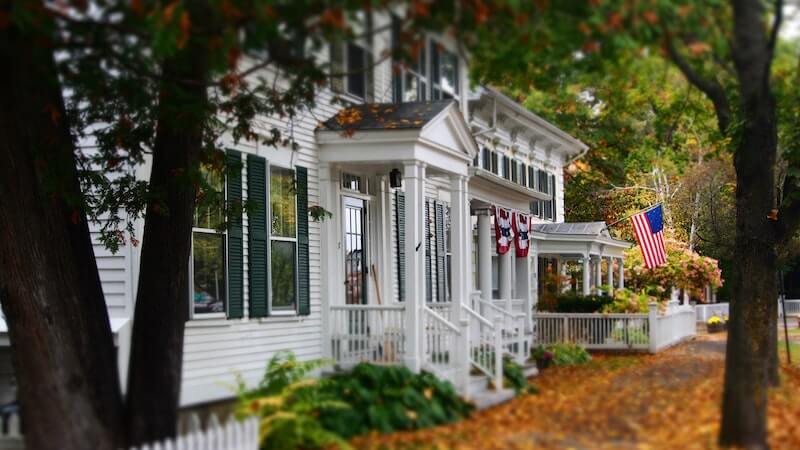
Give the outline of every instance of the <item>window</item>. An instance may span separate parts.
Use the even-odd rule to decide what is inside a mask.
[[[430,41],[431,63],[432,100],[458,98],[459,92],[459,71],[458,58],[456,54],[447,50],[440,44],[434,41]]]
[[[482,159],[483,159],[482,168],[488,171],[491,171],[491,152],[487,149],[482,147],[481,151]]]
[[[490,167],[491,172],[497,175],[499,175],[499,171],[498,162],[499,158],[497,153],[493,151],[490,152],[491,160],[491,169]]]
[[[206,314],[225,313],[227,296],[226,231],[219,230],[225,222],[224,211],[225,196],[224,191],[224,178],[219,172],[206,168],[201,168],[204,179],[203,194],[199,200],[195,212],[192,233],[191,281],[192,311],[194,316]]]
[[[395,102],[410,102],[446,99],[458,99],[460,94],[459,61],[457,54],[447,50],[439,43],[429,39],[419,50],[417,57],[411,66],[395,72],[393,86]],[[399,20],[393,18],[393,46],[398,46],[400,33]]]
[[[372,59],[370,49],[353,42],[337,42],[332,44],[330,48],[331,68],[332,77],[331,86],[334,91],[347,94],[366,101],[371,101],[372,97],[371,93],[373,84]]]
[[[297,305],[297,212],[294,171],[276,166],[270,166],[270,202],[271,208],[270,231],[270,274],[271,310],[295,310]]]
[[[517,183],[518,181],[518,164],[516,160],[511,160],[511,170],[510,174],[512,182]]]
[[[535,189],[535,185],[536,177],[535,175],[536,171],[534,167],[530,166],[527,168],[528,174],[528,182],[527,186],[531,189]]]
[[[519,177],[519,184],[527,187],[527,166],[524,164],[520,164]]]
[[[503,178],[507,179],[511,179],[510,172],[510,158],[506,156],[502,156],[502,174]]]

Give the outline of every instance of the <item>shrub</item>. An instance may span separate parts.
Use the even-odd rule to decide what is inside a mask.
[[[348,449],[349,445],[340,435],[325,428],[319,419],[319,415],[324,411],[329,415],[334,411],[347,411],[351,407],[337,399],[321,387],[320,380],[305,378],[307,373],[324,365],[323,361],[298,362],[292,353],[278,353],[269,362],[264,376],[256,388],[248,389],[240,376],[238,380],[237,389],[239,400],[237,415],[241,417],[256,415],[260,417],[260,448],[279,448],[283,449],[316,448],[335,446],[341,449]]]
[[[626,332],[627,334],[628,342],[634,342],[632,343],[642,344],[649,343],[649,334],[643,330],[639,328],[627,328],[627,330],[623,328],[616,328],[612,331],[611,338],[616,341],[625,342]]]
[[[527,378],[524,373],[524,369],[510,357],[504,355],[503,362],[503,367],[504,385],[513,389],[516,395],[531,393],[535,393],[535,387],[529,384]]]
[[[601,311],[607,305],[614,301],[610,296],[592,295],[584,296],[571,291],[560,294],[555,297],[555,301],[549,304],[539,304],[539,311],[545,311],[561,313],[592,313]]]
[[[576,344],[568,343],[560,343],[549,346],[549,350],[553,353],[553,364],[560,366],[579,365],[591,361],[591,357],[584,347]]]
[[[644,291],[640,292],[634,292],[629,289],[622,288],[615,291],[613,298],[608,301],[608,303],[604,304],[601,310],[604,313],[644,313],[648,312],[648,304],[657,300],[657,298],[648,294]]]
[[[325,382],[325,389],[336,399],[349,405],[350,409],[321,411],[320,420],[327,429],[347,438],[373,430],[385,432],[423,428],[453,422],[469,415],[473,406],[460,398],[451,384],[427,372],[415,374],[404,367],[394,366],[379,366],[367,364],[358,364],[351,372],[335,375]]]

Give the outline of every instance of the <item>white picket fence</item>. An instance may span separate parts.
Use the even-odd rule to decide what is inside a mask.
[[[240,422],[231,416],[225,424],[221,424],[215,415],[211,415],[205,428],[201,428],[199,418],[195,415],[191,415],[188,421],[187,432],[173,439],[167,439],[136,447],[131,447],[130,450],[259,450],[259,417],[252,417]],[[3,425],[0,429],[0,450],[25,450],[23,435],[21,431],[19,417],[15,415],[4,417]]]
[[[716,316],[722,318],[725,316],[729,316],[729,303],[718,303],[714,304],[699,304],[695,306],[696,314],[696,323],[706,323],[711,317]]]
[[[545,345],[560,343],[575,343],[594,350],[645,350],[656,353],[696,334],[695,311],[691,306],[670,305],[664,313],[660,315],[657,305],[651,305],[649,313],[645,314],[561,313],[537,313],[533,314],[534,330],[534,344]]]
[[[783,307],[779,300],[779,312],[782,316],[784,313],[789,316],[793,316],[800,315],[800,299],[785,299],[785,313]]]

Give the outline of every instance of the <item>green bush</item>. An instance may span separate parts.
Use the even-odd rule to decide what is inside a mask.
[[[324,365],[323,361],[298,362],[292,353],[278,353],[269,362],[264,376],[256,388],[248,389],[240,376],[238,380],[237,387],[239,402],[237,414],[240,418],[255,415],[260,417],[260,447],[266,449],[278,448],[282,449],[317,448],[335,446],[341,449],[350,448],[346,441],[338,434],[325,428],[319,419],[319,415],[324,411],[328,414],[338,411],[348,411],[350,406],[338,400],[323,388],[321,380],[306,378],[307,373]]]
[[[649,343],[649,335],[644,330],[637,328],[628,328],[627,331],[628,342],[633,342],[639,344],[644,344]],[[611,337],[614,341],[625,342],[626,330],[622,328],[615,328],[612,332]]]
[[[350,409],[321,411],[320,420],[327,429],[347,438],[373,430],[385,432],[423,428],[453,422],[469,415],[473,406],[460,398],[451,384],[427,372],[415,374],[404,367],[394,366],[379,366],[367,364],[358,364],[351,372],[338,374],[325,381],[325,389],[336,399],[349,405]]]
[[[525,376],[523,367],[516,363],[512,358],[505,356],[503,359],[503,367],[504,385],[513,389],[516,395],[522,394],[535,393],[535,387],[529,384],[528,380]]]
[[[591,361],[591,357],[584,347],[576,344],[568,343],[560,343],[549,346],[549,350],[553,355],[553,365],[560,366],[579,365]]]
[[[540,304],[539,310],[544,311],[562,313],[593,313],[601,311],[607,305],[613,302],[613,298],[609,296],[595,295],[584,296],[571,291],[560,294],[555,297],[555,301],[550,304]]]

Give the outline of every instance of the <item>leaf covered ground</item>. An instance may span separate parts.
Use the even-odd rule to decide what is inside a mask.
[[[539,394],[519,397],[505,404],[473,414],[471,418],[455,424],[424,430],[383,435],[375,434],[357,438],[352,444],[361,449],[605,449],[715,449],[719,423],[724,361],[724,334],[701,337],[657,355],[596,355],[590,364],[582,366],[549,369],[529,381],[539,389]],[[783,384],[771,393],[769,415],[770,443],[773,449],[798,449],[800,443],[800,367],[784,365],[781,370]]]

